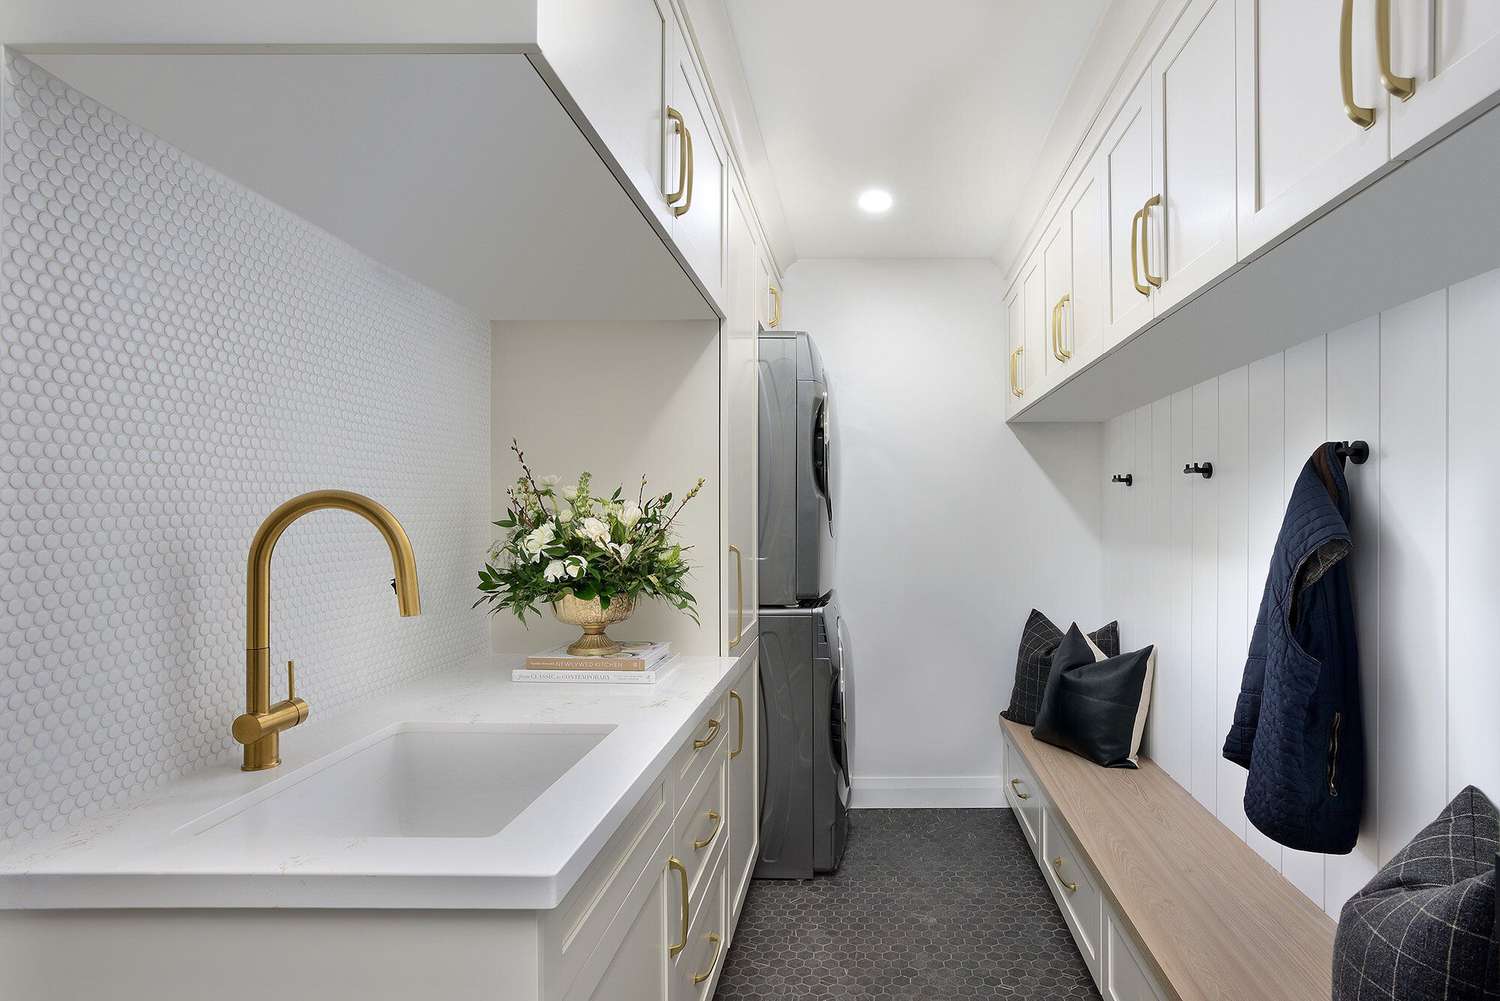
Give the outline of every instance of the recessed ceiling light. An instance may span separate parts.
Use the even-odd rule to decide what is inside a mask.
[[[886,212],[892,207],[893,201],[891,194],[884,189],[870,188],[860,193],[857,200],[858,207],[865,212],[871,214],[880,214]]]

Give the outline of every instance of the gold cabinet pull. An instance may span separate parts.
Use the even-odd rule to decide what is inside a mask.
[[[681,199],[686,191],[687,165],[686,155],[681,151],[685,150],[685,145],[680,147],[678,162],[678,177],[675,191],[665,194],[666,204],[671,205]],[[669,105],[666,109],[667,118],[671,121],[674,132],[680,137],[686,137],[686,125],[681,113]],[[686,143],[685,138],[681,138],[679,143]]]
[[[1078,889],[1076,882],[1069,882],[1063,878],[1062,873],[1063,858],[1060,855],[1052,860],[1060,884],[1070,893],[1075,893]]]
[[[706,972],[693,975],[692,982],[695,986],[707,981],[712,975],[718,964],[719,958],[722,951],[723,941],[721,935],[710,933],[707,937],[708,941],[714,945],[713,958]]]
[[[1391,0],[1377,0],[1376,16],[1377,20],[1377,45],[1380,63],[1381,81],[1387,92],[1404,102],[1414,95],[1416,88],[1416,81],[1414,77],[1395,75],[1391,65],[1392,48],[1391,41]]]
[[[1023,792],[1020,787],[1021,780],[1017,778],[1010,779],[1010,784],[1017,798],[1022,800],[1026,800],[1030,798],[1030,794]]]
[[[1064,326],[1065,308],[1070,301],[1070,294],[1064,293],[1054,306],[1052,322],[1053,330],[1053,352],[1058,361],[1066,363],[1072,356],[1073,352],[1064,346]]]
[[[738,724],[737,735],[737,746],[729,753],[729,759],[732,760],[740,755],[744,749],[745,725],[744,701],[741,695],[735,690],[731,690],[728,695],[736,703]]]
[[[1138,247],[1141,239],[1140,228],[1146,212],[1143,207],[1133,215],[1131,226],[1131,260],[1132,282],[1137,292],[1144,296],[1149,296],[1151,292],[1151,286],[1141,283],[1139,275]]]
[[[707,819],[713,824],[713,829],[707,838],[695,840],[693,844],[694,850],[700,851],[710,845],[715,839],[722,828],[722,817],[719,812],[710,810],[706,815]]]
[[[743,558],[741,550],[735,544],[729,544],[728,549],[735,556],[736,566],[737,604],[737,622],[735,638],[729,644],[730,649],[737,647],[743,639],[745,634],[745,610],[744,601]]]
[[[681,895],[680,920],[680,935],[681,941],[675,944],[669,945],[669,957],[674,957],[684,949],[687,943],[689,918],[689,879],[687,871],[681,860],[674,856],[668,858],[668,869],[676,871],[679,876]]]
[[[1142,250],[1142,269],[1145,279],[1152,287],[1160,288],[1163,282],[1163,276],[1153,276],[1151,272],[1149,240],[1150,208],[1162,205],[1162,196],[1158,194],[1148,199],[1142,208],[1142,234],[1141,238]]]
[[[1012,394],[1017,398],[1024,396],[1024,389],[1019,383],[1018,379],[1020,358],[1025,346],[1012,350],[1010,357],[1010,382]]]
[[[1373,107],[1368,108],[1360,106],[1355,102],[1353,74],[1353,8],[1354,0],[1343,0],[1342,5],[1340,31],[1340,73],[1342,102],[1345,111],[1350,120],[1363,129],[1369,129],[1375,122],[1376,112]]]
[[[691,132],[679,114],[676,120],[680,124],[683,153],[679,161],[680,174],[685,170],[685,177],[682,204],[673,206],[673,216],[680,217],[688,212],[692,206],[694,182],[694,146]]]
[[[712,743],[720,726],[720,720],[712,718],[708,720],[708,732],[706,736],[693,741],[693,749],[703,749]]]
[[[773,284],[769,286],[769,292],[772,297],[773,303],[773,307],[771,315],[768,321],[768,327],[773,329],[779,327],[782,320],[782,294],[780,288]]]

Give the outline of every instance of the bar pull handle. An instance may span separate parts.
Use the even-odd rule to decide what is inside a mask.
[[[1133,215],[1131,226],[1131,268],[1133,285],[1137,292],[1144,296],[1149,296],[1151,292],[1151,286],[1140,282],[1138,249],[1140,241],[1139,229],[1145,216],[1145,209],[1141,208]]]
[[[708,941],[714,945],[713,959],[705,972],[692,975],[692,982],[695,986],[708,980],[717,966],[723,947],[722,937],[717,934],[710,933],[707,937]]]
[[[1052,860],[1053,866],[1056,872],[1060,885],[1070,893],[1076,893],[1078,889],[1077,883],[1068,881],[1063,878],[1062,873],[1063,858],[1060,855]]]
[[[675,191],[665,194],[665,198],[668,205],[672,205],[682,198],[686,190],[687,170],[686,145],[686,126],[682,114],[676,109],[668,105],[666,109],[667,118],[671,121],[675,133],[680,137],[680,148],[678,161],[678,177]]]
[[[744,751],[745,735],[745,718],[744,701],[742,697],[737,691],[731,690],[728,696],[735,701],[737,708],[738,728],[737,745],[729,754],[729,759],[732,760],[740,755]]]
[[[1142,268],[1146,280],[1152,287],[1160,288],[1163,282],[1163,276],[1153,276],[1151,272],[1150,260],[1149,237],[1150,209],[1162,205],[1162,197],[1159,193],[1146,200],[1142,210]]]
[[[1011,787],[1018,799],[1025,800],[1030,799],[1030,794],[1023,792],[1020,787],[1022,781],[1016,777],[1010,780]]]
[[[681,895],[680,918],[680,942],[668,946],[669,957],[674,957],[684,949],[687,943],[689,919],[689,880],[687,870],[681,861],[676,856],[668,858],[668,868],[677,872],[679,876]]]
[[[1391,0],[1377,0],[1377,45],[1380,63],[1381,82],[1388,92],[1402,101],[1410,99],[1416,91],[1416,81],[1414,77],[1397,75],[1393,72],[1391,64],[1392,49],[1391,40]]]
[[[695,171],[694,166],[694,146],[692,134],[685,124],[681,123],[681,131],[685,154],[685,159],[680,161],[680,171],[685,163],[686,178],[682,204],[673,207],[673,216],[680,217],[688,212],[692,206]],[[682,122],[679,114],[678,121]]]
[[[1353,8],[1354,0],[1343,0],[1341,13],[1340,36],[1340,73],[1342,104],[1349,119],[1364,130],[1370,128],[1376,120],[1376,112],[1374,108],[1363,107],[1355,103],[1353,73]]]

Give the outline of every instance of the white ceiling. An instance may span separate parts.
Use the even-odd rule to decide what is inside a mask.
[[[1033,164],[1108,0],[923,0],[727,0],[759,123],[798,257],[989,257],[1000,248]],[[889,189],[896,205],[883,216],[867,216],[854,206],[859,191],[870,186]]]

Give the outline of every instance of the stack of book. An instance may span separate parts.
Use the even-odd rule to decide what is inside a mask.
[[[672,656],[669,642],[625,642],[619,654],[607,657],[569,655],[565,645],[527,657],[525,667],[513,669],[512,680],[520,682],[558,682],[652,684],[669,665]]]

